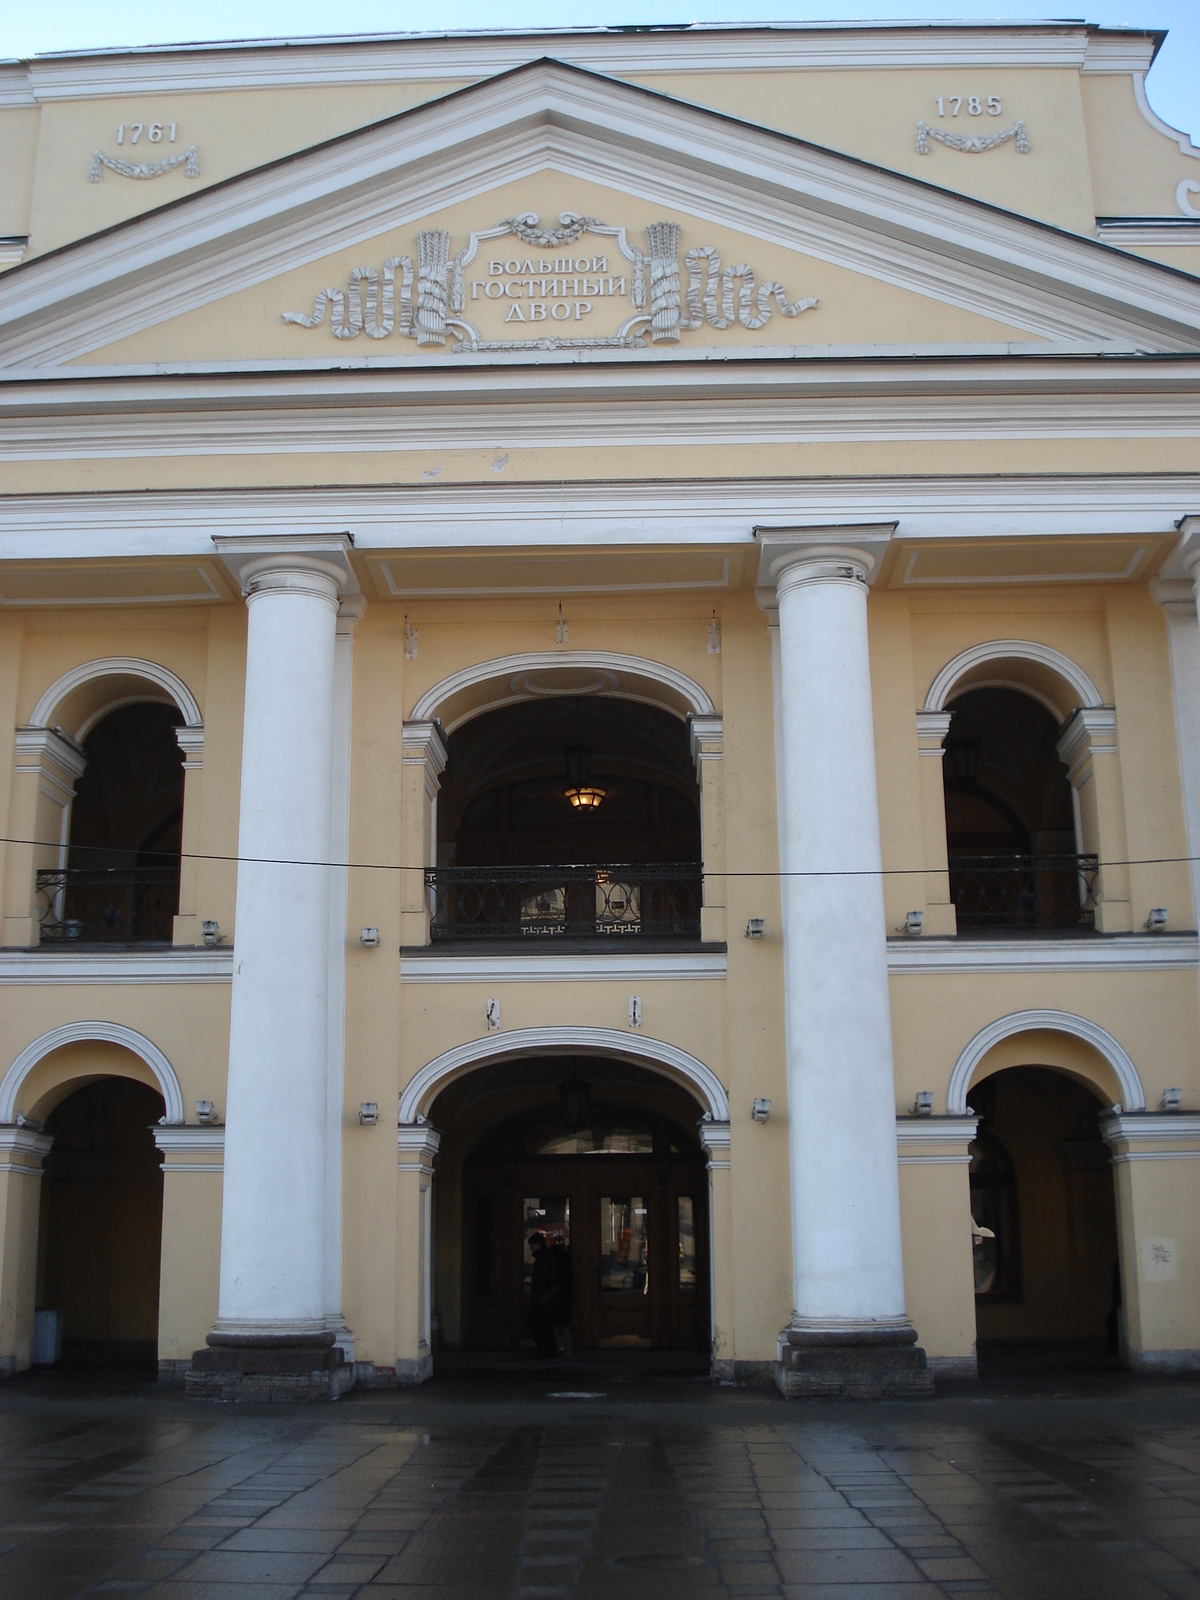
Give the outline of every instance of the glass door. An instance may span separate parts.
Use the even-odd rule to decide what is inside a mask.
[[[597,1258],[598,1272],[597,1343],[604,1346],[649,1346],[654,1342],[656,1297],[653,1292],[650,1207],[645,1194],[601,1194],[595,1203],[599,1230]]]

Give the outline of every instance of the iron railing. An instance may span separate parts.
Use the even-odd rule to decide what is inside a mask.
[[[697,863],[669,864],[590,864],[430,868],[425,874],[433,942],[489,939],[632,937],[655,936],[699,940],[703,868]]]
[[[40,943],[47,946],[65,943],[170,943],[179,899],[179,867],[158,865],[151,867],[117,868],[73,868],[37,871],[35,907],[40,926]]]
[[[950,894],[955,906],[959,930],[997,928],[1060,929],[1094,928],[1099,865],[1096,855],[974,855],[950,853],[949,860]]]

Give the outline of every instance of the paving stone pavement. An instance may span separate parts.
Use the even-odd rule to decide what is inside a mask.
[[[615,1364],[577,1373],[463,1373],[413,1392],[355,1392],[333,1406],[265,1409],[186,1401],[149,1383],[29,1374],[0,1386],[0,1596],[13,1600],[142,1594],[152,1600],[349,1600],[752,1600],[919,1600],[961,1595],[1027,1600],[1200,1600],[1200,1381],[1140,1382],[1126,1376],[996,1379],[946,1390],[932,1400],[877,1404],[786,1403],[772,1393],[716,1390],[696,1377]]]

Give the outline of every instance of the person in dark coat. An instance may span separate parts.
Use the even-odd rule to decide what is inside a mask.
[[[533,1260],[531,1278],[531,1294],[529,1312],[529,1331],[537,1347],[539,1357],[550,1357],[556,1354],[554,1327],[560,1290],[558,1269],[543,1234],[536,1231],[527,1241]]]

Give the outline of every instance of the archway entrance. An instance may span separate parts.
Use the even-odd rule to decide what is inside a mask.
[[[511,1062],[481,1069],[447,1088],[433,1106],[431,1120],[443,1133],[435,1191],[438,1328],[443,1348],[533,1351],[530,1310],[535,1281],[532,1237],[537,1233],[566,1253],[573,1292],[568,1328],[575,1349],[664,1349],[706,1351],[710,1348],[708,1178],[695,1127],[700,1107],[685,1091],[633,1065],[604,1059],[561,1057]]]
[[[45,1132],[54,1138],[42,1176],[36,1306],[63,1313],[63,1361],[156,1368],[163,1183],[151,1128],[164,1114],[163,1096],[143,1084],[124,1077],[103,1077],[87,1082],[61,1099],[46,1119]]]
[[[977,1227],[992,1235],[975,1238],[974,1255],[977,1331],[981,1360],[1054,1355],[1093,1360],[1117,1358],[1120,1290],[1115,1199],[1109,1152],[1098,1129],[1098,1114],[1105,1108],[1095,1093],[1067,1074],[1040,1066],[1018,1066],[995,1073],[970,1088],[967,1101],[981,1121],[970,1151],[971,1211]]]

